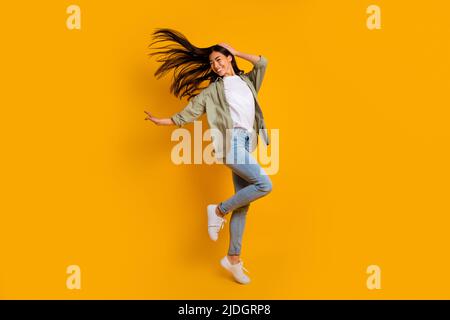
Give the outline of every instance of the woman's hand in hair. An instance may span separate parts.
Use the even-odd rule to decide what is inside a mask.
[[[232,47],[226,43],[222,43],[224,42],[217,44],[225,48],[232,54],[235,56],[237,56],[239,52]]]
[[[157,125],[174,125],[174,123],[171,118],[157,118],[153,116],[150,112],[146,111],[144,111],[147,115],[147,117],[143,120],[149,120],[156,124]]]

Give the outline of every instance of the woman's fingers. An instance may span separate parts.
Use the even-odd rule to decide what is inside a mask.
[[[148,116],[143,120],[149,120],[153,121],[154,118],[150,112],[144,110],[144,114],[145,112]]]
[[[226,43],[222,42],[220,43],[219,44],[219,45],[225,48],[229,51],[234,54],[235,51],[234,48],[230,47],[232,46]]]
[[[156,125],[160,125],[160,119],[155,117],[149,112],[144,110],[144,111],[148,116],[143,120],[149,120],[156,124]]]

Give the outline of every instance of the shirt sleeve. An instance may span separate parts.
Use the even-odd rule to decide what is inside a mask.
[[[250,80],[253,84],[255,88],[256,92],[259,92],[264,76],[264,75],[266,71],[268,60],[265,56],[261,55],[259,60],[255,65],[254,63],[253,69],[249,72],[245,74]]]
[[[178,126],[182,126],[187,123],[193,122],[203,114],[206,110],[206,97],[207,93],[205,88],[197,95],[191,99],[185,108],[181,111],[171,116],[172,121]]]

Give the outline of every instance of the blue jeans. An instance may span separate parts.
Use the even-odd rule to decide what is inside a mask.
[[[268,194],[272,189],[272,185],[271,181],[267,175],[250,153],[251,147],[251,134],[246,129],[240,128],[234,128],[231,137],[231,148],[226,157],[225,165],[231,169],[235,192],[233,196],[219,204],[219,209],[223,214],[233,211],[230,223],[230,242],[228,255],[240,255],[241,251],[242,238],[246,220],[246,216],[251,202]]]

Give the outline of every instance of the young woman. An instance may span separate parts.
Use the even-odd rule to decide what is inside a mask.
[[[250,280],[240,258],[243,234],[247,213],[251,202],[268,194],[272,188],[271,180],[251,155],[257,144],[257,137],[259,133],[266,144],[270,143],[261,109],[257,97],[266,70],[267,62],[266,57],[239,52],[227,44],[223,43],[204,48],[199,48],[193,45],[180,33],[171,29],[157,29],[153,34],[154,40],[150,46],[160,42],[168,41],[172,44],[154,49],[166,49],[149,54],[162,56],[157,61],[163,63],[154,74],[159,78],[170,70],[174,68],[174,79],[170,89],[175,96],[181,98],[187,95],[189,102],[183,110],[168,118],[157,118],[147,111],[145,120],[149,120],[158,125],[174,125],[181,126],[195,120],[206,112],[210,128],[219,133],[219,139],[213,139],[214,152],[217,159],[231,169],[235,192],[233,196],[218,204],[207,205],[208,232],[211,239],[215,242],[226,221],[225,216],[232,212],[230,223],[230,242],[227,256],[221,258],[221,265],[232,274],[237,282],[247,284]],[[240,57],[253,63],[253,69],[246,74],[238,68],[235,57]],[[205,80],[209,84],[205,87],[200,86]]]

